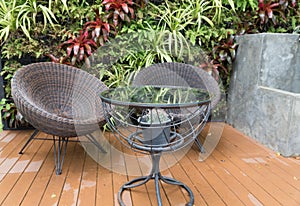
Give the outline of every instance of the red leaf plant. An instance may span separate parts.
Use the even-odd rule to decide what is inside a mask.
[[[261,24],[266,24],[268,21],[268,19],[272,19],[273,23],[276,24],[275,15],[274,17],[273,12],[274,8],[279,7],[280,4],[277,2],[272,2],[272,0],[268,0],[268,2],[265,2],[265,0],[259,0],[258,9],[259,7],[258,13],[261,20]]]
[[[71,63],[67,60],[68,58],[68,56],[64,56],[59,58],[54,56],[55,55],[51,54],[48,53],[44,55],[47,56],[53,61],[51,62],[57,63],[69,65],[71,65]]]
[[[132,0],[105,0],[101,3],[105,6],[105,10],[110,13],[105,17],[108,19],[113,18],[113,22],[114,26],[117,26],[119,22],[119,20],[130,22],[130,19],[128,15],[130,14],[131,19],[135,18],[134,17],[134,13],[133,4],[134,4]]]
[[[72,34],[70,39],[66,41],[59,45],[59,48],[64,48],[66,47],[67,52],[67,56],[71,58],[71,65],[75,65],[76,62],[81,62],[83,59],[87,65],[87,68],[90,63],[88,58],[97,47],[97,45],[93,39],[90,36],[87,30],[83,31],[81,29],[78,36],[73,35]]]
[[[276,16],[274,15],[274,11],[275,12],[279,14],[285,19],[284,11],[287,9],[289,2],[289,0],[281,0],[277,1],[269,0],[268,1],[264,0],[259,0],[258,8],[258,12],[260,19],[260,24],[263,25],[267,24],[269,19],[271,19],[274,25],[276,25]],[[293,8],[294,7],[296,6],[296,0],[291,0],[291,4]]]
[[[99,10],[97,10],[95,11],[96,15],[95,20],[93,21],[86,22],[84,25],[83,30],[91,32],[91,36],[92,38],[98,45],[103,46],[106,41],[108,41],[109,35],[111,33],[113,33],[113,35],[117,35],[115,34],[117,33],[114,25],[108,23],[103,21],[100,16],[99,14]]]
[[[227,79],[230,71],[230,66],[234,60],[236,55],[236,51],[238,46],[235,42],[234,39],[234,35],[228,33],[228,37],[226,41],[221,41],[220,44],[214,47],[212,53],[213,57],[211,61],[206,63],[201,63],[200,67],[208,72],[218,81],[219,81],[220,73],[222,73],[221,78],[223,79]]]

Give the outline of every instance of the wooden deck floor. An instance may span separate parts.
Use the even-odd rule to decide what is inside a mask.
[[[225,125],[221,138],[217,146],[210,156],[203,161],[199,161],[199,152],[195,146],[177,163],[163,172],[164,175],[173,177],[187,184],[192,190],[195,196],[195,205],[208,205],[215,206],[228,205],[232,206],[237,205],[271,205],[296,206],[300,205],[300,161],[296,158],[285,158],[267,149],[241,133],[229,126]],[[0,134],[0,205],[6,206],[23,205],[29,206],[40,205],[44,206],[51,205],[83,205],[89,206],[93,205],[106,206],[118,205],[116,198],[120,186],[135,177],[129,175],[124,175],[113,172],[96,163],[85,151],[79,143],[73,142],[69,144],[62,174],[57,176],[54,169],[52,141],[35,140],[29,146],[23,155],[19,155],[18,152],[32,131],[5,131]],[[155,197],[153,181],[124,194],[124,199],[127,205],[142,206],[157,205]],[[163,205],[177,206],[184,205],[188,198],[185,192],[176,186],[171,186],[163,184],[161,189]],[[129,166],[124,156],[125,165],[128,171]],[[46,137],[46,135],[40,132],[39,137]],[[140,170],[138,165],[135,170]]]

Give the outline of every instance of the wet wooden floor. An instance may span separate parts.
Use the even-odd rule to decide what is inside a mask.
[[[126,182],[134,178],[136,174],[146,174],[147,157],[145,158],[139,154],[128,152],[128,149],[120,145],[111,133],[105,132],[106,138],[114,147],[118,151],[123,151],[126,155],[111,160],[108,164],[100,157],[101,164],[97,163],[99,156],[91,158],[83,148],[80,143],[74,142],[69,143],[62,174],[57,176],[54,169],[53,150],[53,142],[45,140],[33,140],[22,155],[17,154],[32,131],[5,131],[0,134],[0,205],[7,206],[23,205],[30,206],[39,205],[43,206],[52,205],[80,205],[89,206],[93,205],[104,206],[118,205],[117,194],[120,187]],[[200,154],[195,144],[178,162],[169,160],[167,156],[162,158],[163,175],[175,178],[183,182],[191,188],[195,197],[195,205],[208,205],[215,206],[228,205],[232,206],[237,205],[270,205],[296,206],[300,205],[300,161],[296,158],[286,158],[279,155],[263,146],[229,126],[218,123],[211,123],[201,135],[214,141],[207,142],[206,154]],[[153,180],[146,184],[124,193],[123,198],[126,205],[143,206],[157,205]],[[184,205],[189,198],[186,192],[177,186],[172,186],[162,183],[161,190],[163,205],[178,206]],[[43,133],[39,133],[39,137],[50,137]],[[109,170],[113,163],[114,171]],[[215,149],[213,145],[218,142]],[[214,132],[216,127],[219,132]],[[220,134],[220,142],[217,141]]]

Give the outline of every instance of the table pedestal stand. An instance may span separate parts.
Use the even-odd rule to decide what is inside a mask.
[[[194,202],[194,196],[191,189],[186,185],[175,179],[161,175],[159,164],[163,152],[168,153],[174,152],[192,144],[197,136],[203,128],[209,116],[210,110],[210,96],[208,92],[201,89],[180,87],[173,86],[169,87],[142,86],[140,87],[127,87],[111,89],[100,94],[106,119],[115,135],[116,138],[125,146],[137,152],[150,155],[152,162],[152,167],[149,175],[136,178],[128,182],[121,187],[118,193],[118,201],[121,206],[125,206],[122,197],[123,192],[128,189],[132,189],[145,184],[152,179],[154,180],[156,197],[158,206],[162,206],[162,202],[160,190],[160,182],[181,187],[189,194],[189,201],[185,204],[188,206],[193,206]]]
[[[185,205],[189,206],[193,206],[194,202],[194,196],[191,189],[187,186],[181,182],[175,179],[161,175],[159,168],[159,164],[161,156],[161,155],[160,151],[159,153],[151,153],[152,167],[151,171],[149,175],[136,178],[124,184],[120,189],[118,193],[118,199],[119,203],[121,206],[125,206],[125,205],[122,199],[122,193],[127,189],[131,189],[142,185],[148,182],[149,180],[154,179],[156,193],[157,203],[158,206],[162,206],[162,202],[161,198],[160,191],[159,181],[162,181],[168,184],[176,185],[181,187],[185,189],[188,193],[190,198],[190,201]]]

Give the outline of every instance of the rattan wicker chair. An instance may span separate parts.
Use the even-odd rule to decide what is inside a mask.
[[[37,139],[36,134],[40,131],[44,132],[53,136],[54,153],[54,157],[56,169],[56,174],[61,174],[67,146],[70,137],[74,137],[85,136],[97,146],[103,152],[104,150],[91,134],[94,131],[98,129],[105,121],[102,111],[102,105],[99,93],[107,88],[101,81],[88,73],[74,67],[61,64],[48,62],[36,63],[25,66],[19,69],[14,76],[12,80],[12,95],[16,106],[18,110],[31,125],[37,129],[34,132],[22,148],[19,154],[22,154],[25,148],[32,139]]]
[[[173,86],[181,86],[205,89],[212,95],[211,104],[212,111],[216,106],[220,100],[221,95],[219,86],[215,79],[205,71],[201,69],[194,66],[182,63],[169,62],[165,63],[160,63],[152,65],[143,69],[137,73],[131,85],[138,86],[146,85]],[[203,146],[198,138],[196,138],[196,142],[201,152],[204,152]]]

